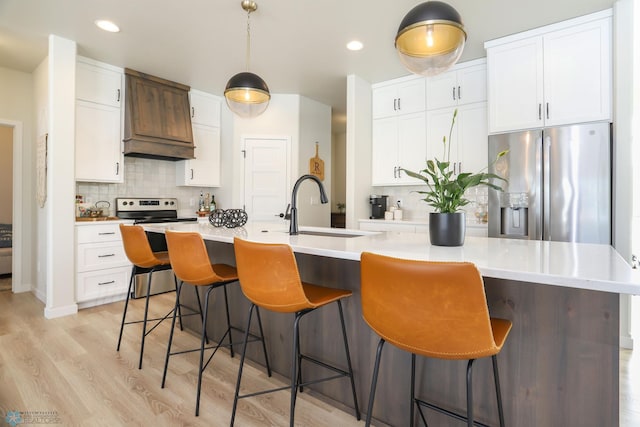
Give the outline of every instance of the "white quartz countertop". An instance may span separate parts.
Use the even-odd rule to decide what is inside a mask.
[[[235,236],[253,241],[290,244],[295,252],[319,256],[359,261],[362,252],[367,251],[405,259],[448,261],[467,261],[475,263],[484,277],[503,279],[625,294],[640,294],[640,272],[631,268],[614,248],[607,245],[504,239],[467,236],[462,247],[442,247],[430,245],[428,233],[379,232],[309,227],[300,227],[300,231],[318,231],[339,234],[359,234],[355,237],[305,235],[289,236],[287,223],[248,223],[243,227],[232,229],[212,227],[207,221],[194,223],[144,224],[145,230],[163,233],[166,229],[198,232],[207,240],[232,243]]]

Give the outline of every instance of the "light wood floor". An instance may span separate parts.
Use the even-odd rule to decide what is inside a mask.
[[[143,370],[137,370],[139,326],[126,327],[120,352],[115,351],[122,307],[121,302],[83,310],[76,315],[50,320],[43,318],[43,305],[31,293],[15,294],[0,291],[0,425],[4,425],[8,411],[36,411],[53,413],[63,426],[227,426],[229,422],[239,358],[231,359],[226,352],[217,354],[204,374],[200,417],[194,416],[198,353],[172,357],[165,389],[160,388],[169,323],[163,324],[147,338]],[[236,426],[282,426],[288,424],[289,393],[284,391],[240,401]],[[640,426],[640,352],[623,351],[621,355],[621,402],[620,425],[624,427]],[[361,426],[365,422],[355,420],[352,412],[344,412],[304,392],[298,399],[295,424],[302,426]],[[262,369],[246,366],[243,388],[254,390],[283,384],[277,379],[268,379]],[[173,294],[154,297],[152,306],[157,314],[167,312],[172,304]],[[192,335],[177,330],[175,341],[178,346],[195,347],[199,340]],[[135,300],[133,314],[141,314],[143,300]],[[366,406],[366,396],[360,396],[361,406]]]

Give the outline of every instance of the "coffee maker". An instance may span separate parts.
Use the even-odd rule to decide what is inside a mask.
[[[371,214],[370,219],[384,219],[385,212],[387,209],[387,203],[388,195],[382,195],[380,196],[376,195],[371,195],[370,198],[371,210]]]

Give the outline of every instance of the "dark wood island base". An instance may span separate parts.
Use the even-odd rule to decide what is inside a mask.
[[[619,425],[619,294],[614,293],[491,278],[485,278],[485,287],[491,315],[512,320],[513,327],[507,343],[498,357],[506,425],[521,427],[559,426],[596,427]],[[302,281],[354,290],[353,297],[344,302],[345,317],[359,402],[367,402],[378,337],[368,328],[361,316],[359,261],[296,253]],[[373,417],[384,423],[395,426],[409,425],[410,354],[388,346],[382,358]],[[418,397],[457,410],[465,407],[465,361],[456,362],[417,358]],[[301,322],[301,347],[304,352],[332,361],[345,359],[335,313],[330,312],[338,307],[311,314]],[[262,318],[272,369],[287,378],[290,371],[291,318],[264,312]],[[480,421],[496,426],[498,422],[490,357],[476,361],[473,381],[476,417]],[[315,385],[310,388],[342,406],[352,401],[348,379]],[[232,324],[240,327],[246,323],[249,306],[239,287],[232,287],[229,294]],[[208,251],[216,261],[235,265],[232,244],[206,240]],[[210,327],[219,334],[225,325],[222,302],[218,298],[210,309]],[[438,426],[458,426],[459,422],[429,410],[427,421]],[[264,363],[259,345],[249,345],[247,356],[258,364]],[[310,379],[324,374],[318,366],[307,364],[302,367],[305,378]],[[185,326],[198,331],[198,322],[192,318]],[[185,292],[186,303],[195,303],[195,297]],[[234,332],[234,342],[241,342],[241,333]]]

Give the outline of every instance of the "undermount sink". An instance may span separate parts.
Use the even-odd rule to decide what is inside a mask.
[[[315,229],[311,228],[303,229],[298,231],[298,235],[322,236],[325,237],[352,238],[368,235],[378,234],[377,232],[357,230],[333,229],[324,229],[319,227]]]
[[[351,238],[358,237],[366,234],[360,233],[356,233],[342,232],[344,233],[336,232],[313,231],[305,230],[297,232],[300,235],[308,235],[319,236],[332,237]]]

